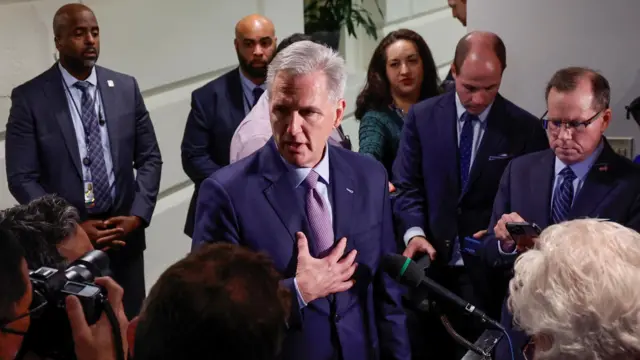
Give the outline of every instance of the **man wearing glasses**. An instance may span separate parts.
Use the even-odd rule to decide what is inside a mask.
[[[0,360],[10,360],[24,356],[20,350],[32,319],[41,314],[48,305],[45,299],[38,293],[33,291],[29,278],[29,272],[22,247],[10,233],[0,227]],[[77,360],[115,360],[116,358],[110,323],[104,314],[96,324],[89,327],[85,319],[81,305],[77,298],[71,296],[66,298],[66,308],[72,330],[76,356]],[[126,334],[126,329],[128,325],[122,302],[123,290],[111,278],[97,278],[96,283],[106,288],[109,295],[109,301],[119,321],[122,334]],[[128,347],[126,341],[123,337],[123,348],[126,355]]]
[[[502,176],[501,182],[495,201],[488,235],[484,242],[483,255],[490,266],[511,269],[517,256],[535,243],[535,238],[525,236],[513,238],[506,229],[506,222],[524,222],[535,223],[541,228],[565,221],[580,218],[604,218],[640,231],[640,168],[629,160],[615,153],[603,135],[612,118],[609,83],[603,76],[591,69],[574,67],[558,70],[548,84],[546,89],[547,111],[543,117],[543,122],[548,133],[550,149],[523,156],[510,162]],[[523,359],[522,351],[529,340],[525,334],[512,328],[512,316],[503,306],[502,323],[511,333],[515,359]],[[496,359],[512,359],[507,341],[503,339],[497,348]]]

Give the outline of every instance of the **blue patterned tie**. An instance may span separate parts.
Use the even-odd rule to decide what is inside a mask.
[[[574,191],[573,182],[577,177],[570,167],[566,167],[558,174],[562,177],[562,181],[555,191],[553,197],[553,204],[551,214],[552,223],[557,224],[563,221],[567,220],[568,215],[571,208],[574,196]]]
[[[473,129],[474,121],[479,120],[477,116],[466,112],[463,115],[461,120],[464,122],[462,130],[460,134],[459,147],[459,168],[461,191],[465,190],[469,178],[470,166],[472,158],[473,136]]]
[[[74,86],[82,91],[81,118],[85,133],[85,139],[87,150],[87,159],[82,162],[88,164],[91,176],[95,201],[95,205],[87,208],[88,212],[93,213],[103,213],[108,211],[111,205],[110,189],[101,139],[101,133],[95,108],[95,104],[90,93],[91,84],[85,81],[77,81]]]
[[[255,106],[264,92],[264,89],[263,89],[259,87],[255,87],[252,92],[253,92],[254,100],[252,107],[252,108],[255,107]]]

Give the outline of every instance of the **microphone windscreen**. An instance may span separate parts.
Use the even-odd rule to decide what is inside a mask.
[[[405,285],[414,287],[419,285],[424,275],[424,269],[421,269],[415,262],[404,256],[397,254],[386,254],[382,261],[382,268],[393,278]]]

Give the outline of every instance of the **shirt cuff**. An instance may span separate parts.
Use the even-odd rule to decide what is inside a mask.
[[[294,277],[293,281],[296,292],[296,293],[300,307],[301,309],[307,306],[307,304],[302,297],[297,283],[297,279]]]
[[[405,233],[403,238],[405,245],[408,245],[408,243],[413,237],[417,236],[421,236],[426,238],[426,236],[422,228],[418,227],[410,227]]]
[[[500,254],[503,255],[516,255],[517,253],[517,249],[514,242],[512,250],[509,252],[504,251],[502,245],[502,241],[499,240],[497,243],[498,249]],[[511,247],[510,245],[509,247]]]

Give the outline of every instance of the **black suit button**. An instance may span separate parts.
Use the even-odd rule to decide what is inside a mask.
[[[457,214],[460,215],[462,214],[462,209],[461,208],[457,208]]]
[[[337,314],[335,315],[334,316],[334,321],[337,323],[341,321],[341,316]]]

